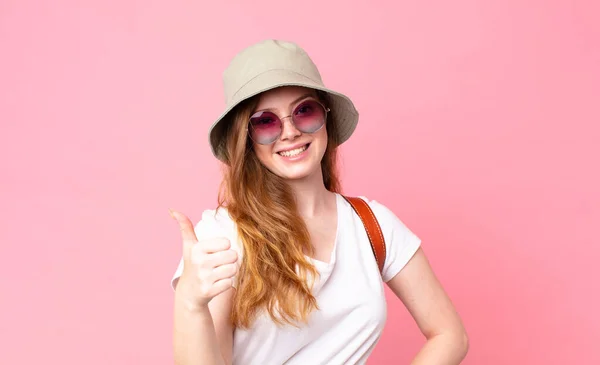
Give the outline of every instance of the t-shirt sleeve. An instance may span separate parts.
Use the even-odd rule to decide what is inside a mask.
[[[392,211],[382,204],[374,200],[369,202],[369,204],[379,222],[384,236],[386,247],[386,258],[382,274],[383,281],[387,282],[399,273],[410,260],[420,246],[421,242],[420,238],[411,231],[405,225]]]
[[[231,248],[238,252],[238,266],[241,262],[241,246],[238,242],[237,232],[234,223],[225,209],[222,208],[217,210],[205,210],[202,215],[201,220],[195,225],[194,230],[197,238],[200,241],[213,238],[227,238],[231,243]],[[180,277],[182,274],[184,265],[183,258],[180,258],[179,263],[171,280],[171,287],[174,290]],[[237,277],[233,277],[233,286],[237,287]]]

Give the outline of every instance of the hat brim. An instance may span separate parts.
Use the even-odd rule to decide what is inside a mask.
[[[329,103],[328,107],[332,110],[332,122],[336,124],[337,135],[336,139],[340,145],[347,140],[353,133],[358,123],[358,112],[350,98],[343,94],[334,90],[327,88],[321,83],[289,70],[270,70],[255,77],[238,90],[225,110],[211,126],[209,130],[209,142],[213,155],[223,162],[225,159],[224,146],[225,142],[224,137],[225,126],[229,121],[229,115],[237,105],[246,100],[263,92],[285,86],[297,86],[310,88],[328,93]]]

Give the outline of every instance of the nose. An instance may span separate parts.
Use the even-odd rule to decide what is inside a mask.
[[[282,124],[282,130],[280,138],[282,140],[292,140],[301,135],[302,133],[296,128],[292,122],[291,117],[292,116],[288,116],[288,117],[281,118]]]

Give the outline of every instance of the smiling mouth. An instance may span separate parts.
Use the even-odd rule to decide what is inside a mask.
[[[309,147],[310,143],[307,144],[297,149],[286,151],[284,151],[276,152],[280,155],[284,157],[293,157],[298,155],[303,152]]]

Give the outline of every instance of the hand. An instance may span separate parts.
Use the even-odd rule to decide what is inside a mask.
[[[197,306],[207,306],[211,299],[232,287],[233,279],[237,272],[237,263],[238,257],[237,252],[231,249],[230,241],[225,238],[217,238],[198,241],[192,224],[188,217],[178,212],[171,211],[171,215],[179,224],[183,242],[183,260],[184,264],[183,271],[178,283],[178,288],[181,284],[185,298]]]

